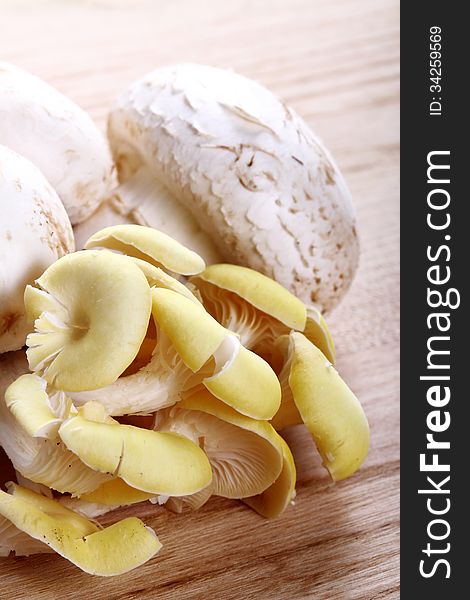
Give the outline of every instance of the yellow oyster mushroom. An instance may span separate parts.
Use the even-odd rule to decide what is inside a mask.
[[[0,356],[0,444],[11,461],[15,469],[25,478],[61,492],[66,492],[76,495],[92,491],[112,477],[89,468],[74,454],[68,450],[57,435],[53,435],[55,427],[49,430],[49,438],[31,436],[22,425],[28,423],[27,406],[31,404],[31,397],[24,397],[19,394],[21,387],[16,389],[16,417],[5,404],[4,392],[17,376],[27,371],[27,361],[24,352],[19,351],[5,354]],[[54,398],[49,397],[49,403],[53,408],[54,415],[60,414],[54,406]],[[24,399],[25,406],[20,406]]]
[[[113,415],[152,412],[171,405],[180,400],[182,393],[201,383],[205,376],[213,375],[214,367],[206,365],[229,333],[209,315],[200,303],[168,288],[152,288],[152,314],[155,325],[155,338],[147,338],[145,343],[150,345],[150,360],[140,366],[135,373],[125,374],[110,385],[96,390],[69,394],[78,406],[90,401],[97,401],[104,405],[109,413]]]
[[[175,495],[184,495],[196,492],[208,485],[213,477],[208,459],[199,446],[180,435],[172,433],[161,433],[133,426],[99,420],[89,420],[93,416],[88,405],[78,410],[79,414],[70,418],[62,424],[59,430],[59,436],[70,451],[77,455],[84,463],[94,470],[119,477],[134,488],[154,494]]]
[[[335,356],[333,341],[325,321],[317,309],[308,307],[280,284],[265,275],[246,267],[229,264],[216,264],[208,266],[202,273],[190,278],[190,282],[200,292],[205,307],[221,324],[239,335],[244,346],[269,355],[271,346],[279,336],[287,334],[291,329],[301,331],[312,341],[334,362]]]
[[[334,364],[336,360],[336,352],[334,342],[330,331],[324,318],[318,309],[312,306],[307,306],[307,315],[306,326],[302,332],[307,339],[313,343],[316,347],[320,349],[330,362]]]
[[[104,405],[110,414],[117,415],[151,412],[173,405],[202,383],[216,396],[240,412],[254,418],[270,419],[279,408],[281,395],[279,383],[274,372],[268,364],[257,355],[243,347],[234,335],[215,320],[200,304],[173,289],[156,287],[152,289],[152,314],[155,326],[154,337],[146,338],[142,361],[134,362],[135,371],[125,373],[112,384],[98,390],[70,393],[71,398],[78,406],[90,401],[97,401]]]
[[[173,407],[157,413],[156,430],[174,432],[185,436],[202,446],[209,459],[213,470],[213,494],[229,498],[238,499],[256,495],[265,491],[278,477],[281,471],[283,462],[282,453],[278,435],[267,421],[259,421],[242,415],[214,397],[206,389],[202,388]]]
[[[9,520],[13,525],[33,538],[42,542],[87,573],[96,575],[109,576],[125,573],[141,565],[154,556],[162,547],[155,533],[137,518],[130,517],[101,530],[95,523],[84,518],[63,506],[59,502],[44,497],[14,484],[10,484],[8,493],[0,491],[0,515]]]
[[[153,228],[134,224],[123,224],[107,227],[93,234],[85,244],[85,249],[98,248],[104,248],[114,250],[130,256],[144,260],[156,266],[181,275],[191,275],[199,273],[204,270],[205,266],[204,260],[195,252],[189,249],[166,234]]]
[[[25,295],[27,313],[35,319],[35,332],[27,337],[27,354],[31,370],[38,372],[53,386],[64,391],[78,391],[98,388],[114,382],[134,359],[146,334],[151,308],[150,288],[144,275],[138,267],[123,257],[109,252],[81,251],[63,257],[50,266],[36,282],[40,289],[49,294],[50,308],[44,312],[44,299],[27,288]]]
[[[120,478],[106,482],[95,490],[87,494],[82,495],[79,499],[89,502],[97,503],[115,507],[117,506],[128,505],[144,501],[155,497],[155,494],[136,489],[128,484]]]
[[[262,493],[256,496],[244,499],[245,503],[261,515],[270,519],[278,517],[283,513],[295,496],[296,470],[293,456],[287,443],[279,436],[279,441],[282,449],[283,459],[283,466],[280,474],[274,483]]]
[[[270,419],[276,412],[280,403],[280,388],[274,373],[267,363],[257,355],[240,345],[239,341],[225,328],[220,325],[205,310],[202,306],[191,303],[185,298],[165,289],[154,289],[152,293],[153,299],[153,313],[158,324],[171,340],[185,364],[193,371],[199,370],[210,357],[214,356],[216,364],[215,371],[211,377],[204,378],[203,383],[215,396],[245,415],[259,419]]]
[[[281,400],[281,388],[278,380],[268,363],[256,354],[246,349],[234,335],[228,335],[214,354],[216,365],[216,373],[210,377],[204,379],[203,384],[213,395],[243,414],[258,419],[270,419],[278,410]]]
[[[227,330],[205,311],[202,305],[197,305],[181,295],[169,290],[155,287],[152,291],[152,313],[157,324],[169,338],[184,362],[193,372],[200,370],[203,366],[215,352],[227,335]]]
[[[33,437],[40,437],[54,439],[57,435],[58,429],[63,420],[67,416],[72,406],[71,402],[61,391],[50,397],[46,391],[47,382],[35,374],[26,374],[21,376],[8,387],[5,392],[5,403],[7,407],[28,434]],[[53,400],[57,400],[54,407]]]
[[[291,331],[287,361],[280,375],[281,382],[287,379],[287,385],[283,384],[283,390],[290,391],[291,395],[286,401],[293,401],[303,421],[309,430],[317,446],[325,466],[334,480],[340,480],[351,476],[360,466],[368,453],[369,443],[369,428],[366,416],[359,401],[323,353],[301,333]]]

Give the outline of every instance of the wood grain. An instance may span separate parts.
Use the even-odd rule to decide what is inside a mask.
[[[333,486],[325,477],[309,436],[298,426],[286,434],[295,451],[299,475],[296,503],[277,521],[266,522],[240,503],[216,498],[195,514],[177,516],[149,505],[140,505],[136,513],[157,530],[165,548],[146,566],[126,575],[110,579],[91,578],[56,555],[0,560],[0,598],[42,600],[87,598],[180,600],[210,598],[229,600],[314,598],[320,600],[398,598],[398,476],[399,470],[398,357],[399,333],[398,116],[398,2],[394,0],[234,0],[227,2],[212,0],[157,2],[2,2],[0,21],[0,57],[37,73],[89,110],[102,128],[112,99],[131,81],[159,65],[181,61],[203,62],[233,68],[264,83],[296,108],[326,142],[344,173],[355,198],[362,244],[362,264],[349,294],[329,320],[337,344],[339,369],[363,402],[371,424],[372,440],[370,455],[361,471],[350,480]]]

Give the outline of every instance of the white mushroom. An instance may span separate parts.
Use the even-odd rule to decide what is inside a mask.
[[[108,192],[111,186],[113,167],[106,140],[86,112],[51,86],[25,71],[7,63],[0,62],[0,143],[11,148],[26,157],[38,166],[59,195],[66,208],[72,223],[77,223],[87,218],[97,207],[100,201]]]
[[[100,227],[109,215],[110,223],[120,219],[157,227],[199,252],[208,263],[226,261],[251,267],[275,279],[299,297],[323,310],[329,310],[338,302],[348,288],[357,266],[358,248],[354,213],[349,193],[340,172],[328,152],[301,118],[260,84],[232,72],[207,66],[184,64],[156,70],[132,85],[121,96],[109,117],[108,134],[121,185],[101,212]]]
[[[26,322],[23,296],[26,284],[31,283],[51,264],[58,258],[75,249],[72,228],[65,209],[56,193],[36,166],[16,153],[0,145],[0,340],[0,353],[21,348],[25,342],[26,335],[31,328]]]

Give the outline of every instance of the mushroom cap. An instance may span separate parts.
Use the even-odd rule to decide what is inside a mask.
[[[121,574],[139,566],[154,556],[161,549],[161,544],[153,530],[145,526],[143,522],[134,517],[127,518],[104,529],[100,529],[98,525],[63,506],[58,501],[47,498],[20,486],[10,483],[8,493],[0,491],[0,514],[18,528],[34,538],[44,543],[87,573],[105,576]]]
[[[297,298],[281,285],[272,279],[252,269],[232,264],[215,264],[209,266],[200,274],[191,278],[191,282],[195,282],[196,286],[201,287],[202,282],[208,283],[236,294],[259,310],[273,317],[288,327],[302,331],[306,324],[306,308],[302,301]]]
[[[49,438],[32,437],[24,427],[37,420],[38,408],[33,415],[28,415],[28,408],[35,400],[41,402],[41,390],[35,392],[35,398],[31,398],[28,393],[28,386],[22,385],[23,377],[19,378],[20,385],[15,385],[18,376],[28,371],[27,355],[22,351],[0,354],[0,443],[17,471],[25,478],[61,492],[68,492],[74,495],[78,495],[92,491],[108,480],[111,476],[91,470],[64,446],[58,437],[53,437],[53,429],[49,427],[47,432]],[[14,413],[8,408],[5,396],[10,396],[7,390],[13,386],[13,396],[16,406]],[[60,407],[54,405],[53,398],[49,397],[48,404],[57,412]],[[26,375],[30,382],[34,382],[35,375]]]
[[[191,275],[202,272],[205,267],[204,261],[198,254],[187,248],[171,237],[153,228],[134,224],[122,224],[108,227],[96,232],[86,241],[85,248],[90,249],[100,247],[118,251],[132,257],[142,259],[157,267],[162,267],[172,272],[184,275]]]
[[[197,288],[207,311],[223,325],[240,336],[241,342],[249,348],[255,348],[258,353],[271,355],[272,345],[278,337],[287,333],[290,329],[299,330],[323,352],[331,362],[335,363],[335,350],[333,340],[325,320],[320,312],[314,306],[306,306],[285,288],[270,278],[250,268],[228,264],[215,264],[208,267],[198,275],[191,277],[190,283]]]
[[[291,391],[293,400],[303,421],[309,430],[316,444],[324,465],[334,480],[339,480],[349,477],[361,466],[367,455],[369,447],[369,425],[360,402],[321,351],[303,335],[298,332],[291,332],[288,349],[288,357],[286,365],[288,374],[288,385]]]
[[[132,362],[137,354],[147,331],[151,308],[151,292],[146,278],[140,269],[125,256],[103,251],[80,251],[63,257],[48,268],[36,282],[41,289],[26,287],[25,300],[28,313],[35,321],[35,332],[27,336],[28,358],[31,369],[42,374],[48,383],[63,391],[78,391],[95,389],[113,383]]]
[[[58,91],[40,79],[21,69],[0,61],[0,143],[13,149],[26,157],[39,167],[60,197],[73,224],[83,221],[96,209],[100,201],[111,190],[113,166],[106,140],[87,113]]]
[[[0,353],[21,348],[25,342],[26,335],[30,329],[25,318],[23,295],[26,284],[31,283],[51,264],[57,259],[74,250],[74,242],[72,228],[66,212],[57,194],[37,167],[29,161],[6,147],[0,145],[0,339]]]
[[[153,431],[129,425],[122,425],[115,421],[94,420],[95,415],[90,415],[89,405],[79,408],[79,415],[71,417],[60,426],[59,435],[67,447],[92,469],[105,473],[111,473],[119,477],[132,487],[155,495],[160,494],[177,496],[195,493],[208,485],[212,478],[210,464],[202,449],[196,444],[184,437],[175,433],[166,433]]]
[[[227,70],[195,64],[181,64],[158,69],[131,85],[118,99],[108,119],[108,135],[121,182],[125,181],[144,165],[193,215],[201,227],[213,240],[224,260],[251,267],[273,278],[308,303],[313,303],[323,311],[331,309],[348,289],[358,263],[358,246],[354,212],[349,192],[336,165],[326,149],[302,119],[260,84]]]
[[[179,433],[202,444],[211,464],[213,472],[213,494],[235,499],[252,496],[263,492],[274,483],[281,473],[283,462],[279,436],[267,421],[260,421],[243,415],[217,399],[206,390],[202,388],[173,407],[157,413],[156,426],[158,430]]]

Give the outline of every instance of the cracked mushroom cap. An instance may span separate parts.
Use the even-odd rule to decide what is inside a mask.
[[[13,149],[36,164],[59,195],[73,224],[83,221],[96,209],[100,201],[111,189],[113,165],[105,138],[85,111],[48,84],[24,70],[0,61],[0,143]]]
[[[161,544],[153,530],[145,526],[142,521],[134,517],[127,518],[103,529],[96,524],[61,505],[58,501],[50,499],[10,482],[7,493],[0,490],[0,515],[9,521],[12,525],[32,538],[45,544],[84,571],[92,575],[110,576],[125,573],[141,565],[154,556],[161,549]]]
[[[57,194],[37,167],[25,158],[5,147],[0,145],[0,339],[0,353],[19,349],[24,345],[26,336],[30,328],[25,317],[23,298],[25,285],[32,282],[51,264],[57,259],[74,250],[73,232],[66,212]]]
[[[358,246],[352,202],[343,178],[329,153],[304,121],[263,86],[231,71],[197,64],[181,64],[158,69],[131,85],[118,99],[108,119],[108,135],[121,184],[144,166],[192,215],[200,226],[212,239],[224,260],[253,268],[273,278],[306,302],[315,304],[322,311],[328,310],[337,304],[348,288],[355,272],[358,260]]]

